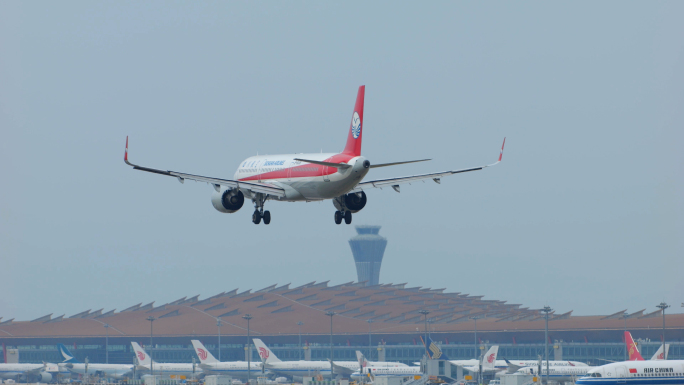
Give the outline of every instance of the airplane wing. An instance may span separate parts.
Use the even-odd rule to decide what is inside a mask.
[[[266,194],[279,197],[285,196],[285,190],[272,184],[249,182],[225,179],[202,176],[171,171],[162,170],[139,166],[128,162],[128,136],[126,139],[126,149],[124,159],[125,163],[133,167],[134,169],[168,176],[176,177],[181,184],[187,179],[211,184],[218,193],[221,186],[232,188],[238,188],[242,190],[248,190],[252,192]]]
[[[512,374],[524,367],[522,366],[516,365],[512,363],[508,360],[506,358],[505,362],[507,363],[508,367],[506,373],[508,374]]]
[[[501,162],[505,141],[505,137],[504,139],[498,160],[495,163],[483,166],[463,169],[424,174],[393,178],[374,180],[359,183],[351,192],[359,192],[365,189],[372,188],[392,187],[395,191],[400,192],[400,187],[399,185],[412,182],[423,181],[427,179],[431,179],[438,184],[441,183],[441,178],[443,177],[466,172],[476,171],[496,165]]]
[[[334,362],[329,359],[327,360],[332,363],[334,375],[335,374],[339,374],[347,377],[354,373],[354,370],[335,364]]]

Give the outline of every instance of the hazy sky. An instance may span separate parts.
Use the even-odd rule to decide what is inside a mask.
[[[162,304],[187,295],[209,296],[232,288],[259,289],[274,283],[299,285],[316,280],[337,284],[357,279],[347,239],[355,234],[354,226],[334,225],[332,203],[266,203],[274,218],[269,226],[252,224],[250,202],[235,214],[220,214],[210,204],[211,186],[131,170],[123,161],[125,137],[130,134],[130,160],[148,166],[231,179],[240,161],[257,153],[332,152],[343,149],[358,85],[366,84],[363,154],[376,163],[431,157],[431,162],[372,170],[370,179],[483,165],[495,161],[503,138],[508,137],[503,162],[495,168],[402,187],[400,195],[390,189],[369,191],[367,208],[354,215],[354,224],[379,224],[388,242],[380,281],[446,289],[538,308],[548,303],[559,312],[574,310],[575,315],[606,314],[624,309],[653,311],[662,299],[682,310],[684,231],[683,177],[684,108],[684,2],[149,2],[52,2],[4,1],[0,3],[0,165],[2,176],[0,207],[1,317],[30,319],[50,313],[71,315],[90,308],[121,309],[139,302]]]

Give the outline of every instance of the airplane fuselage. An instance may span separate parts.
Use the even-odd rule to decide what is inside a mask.
[[[285,196],[279,198],[273,197],[269,198],[285,201],[315,201],[335,198],[350,192],[365,176],[369,170],[369,162],[364,167],[365,157],[346,154],[324,153],[313,153],[311,154],[295,154],[255,156],[245,159],[239,166],[234,175],[234,180],[272,184],[285,189]],[[294,159],[303,159],[333,163],[345,163],[353,166],[345,169],[303,162]],[[251,198],[251,193],[247,192],[246,197]]]

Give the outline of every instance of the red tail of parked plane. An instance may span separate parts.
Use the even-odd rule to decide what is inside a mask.
[[[626,346],[628,350],[629,357],[629,361],[644,361],[644,360],[639,351],[635,342],[632,337],[630,332],[626,331],[625,330],[624,334]]]

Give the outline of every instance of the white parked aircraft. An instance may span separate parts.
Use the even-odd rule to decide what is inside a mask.
[[[244,379],[248,378],[248,366],[250,370],[253,377],[261,374],[262,366],[261,362],[252,362],[249,367],[247,361],[225,362],[219,362],[199,340],[191,340],[196,353],[200,360],[200,367],[205,374],[220,375],[228,375],[236,378],[240,378]]]
[[[0,363],[0,379],[9,380],[13,380],[17,382],[42,382],[44,383],[53,381],[53,375],[49,370],[49,366],[57,366],[52,364],[37,364],[15,363]],[[54,367],[53,372],[57,374],[58,369]]]
[[[370,377],[373,382],[375,377],[399,377],[418,376],[422,376],[419,366],[408,366],[384,367],[374,367],[369,364],[371,364],[360,351],[356,351],[357,359],[359,362],[360,370],[356,371],[350,377],[353,379],[358,380],[366,376]]]
[[[246,198],[251,199],[255,207],[252,217],[253,223],[259,224],[263,218],[264,224],[269,224],[271,219],[270,211],[264,211],[265,200],[272,200],[293,202],[298,201],[318,201],[331,199],[336,209],[334,218],[337,225],[344,219],[346,225],[352,222],[352,215],[365,207],[367,200],[365,190],[373,188],[391,187],[399,193],[401,184],[427,180],[441,183],[441,178],[455,174],[480,170],[497,164],[502,160],[503,145],[497,162],[485,166],[392,178],[362,181],[370,169],[395,165],[426,161],[430,159],[373,164],[361,154],[363,126],[365,86],[360,86],[352,116],[345,149],[340,153],[321,153],[253,156],[246,159],[240,164],[232,179],[217,178],[138,166],[128,161],[128,136],[126,140],[126,149],[124,161],[134,169],[174,177],[182,183],[187,179],[211,184],[215,190],[211,199],[214,208],[223,213],[234,213],[242,207]]]
[[[266,369],[279,375],[294,377],[314,376],[318,374],[325,376],[330,376],[331,365],[330,361],[282,361],[276,357],[274,353],[258,338],[254,338],[253,340],[264,365]],[[334,374],[349,376],[360,369],[358,361],[334,361],[333,366]],[[405,364],[388,362],[369,362],[369,366],[380,367],[397,367],[406,366]]]
[[[58,364],[60,368],[63,368],[72,373],[81,374],[87,374],[120,380],[126,378],[131,378],[133,375],[133,365],[121,364],[109,364],[83,363],[79,362],[72,354],[64,344],[58,344],[58,347],[64,359],[63,363]]]
[[[466,367],[477,368],[480,361],[476,359],[462,360],[452,360],[444,354],[439,346],[428,337],[428,352],[431,359],[439,359],[446,360],[455,365]],[[522,368],[537,366],[538,361],[532,360],[497,360],[495,354],[494,358],[495,360],[494,365],[497,370],[506,370],[510,373],[514,373]],[[588,366],[584,363],[575,361],[555,361],[549,360],[549,366],[561,367]],[[488,352],[484,357],[487,358],[492,354]]]
[[[582,385],[647,385],[656,384],[679,385],[684,384],[684,360],[641,360],[639,361],[628,361],[613,363],[593,368],[588,372],[586,376],[579,379],[575,384]]]
[[[551,367],[550,365],[548,376],[546,368],[542,366],[541,373],[541,377],[553,382],[563,384],[567,382],[570,383],[575,383],[576,380],[586,375],[591,370],[596,367],[590,366],[561,366]],[[532,366],[519,369],[515,374],[526,375],[531,375],[535,376],[539,375],[539,365],[535,366]]]
[[[137,342],[131,342],[138,361],[137,369],[146,371],[146,374],[150,374],[159,375],[163,378],[178,379],[184,379],[197,378],[203,375],[202,371],[195,364],[189,363],[161,363],[151,360],[150,356],[145,351]]]

